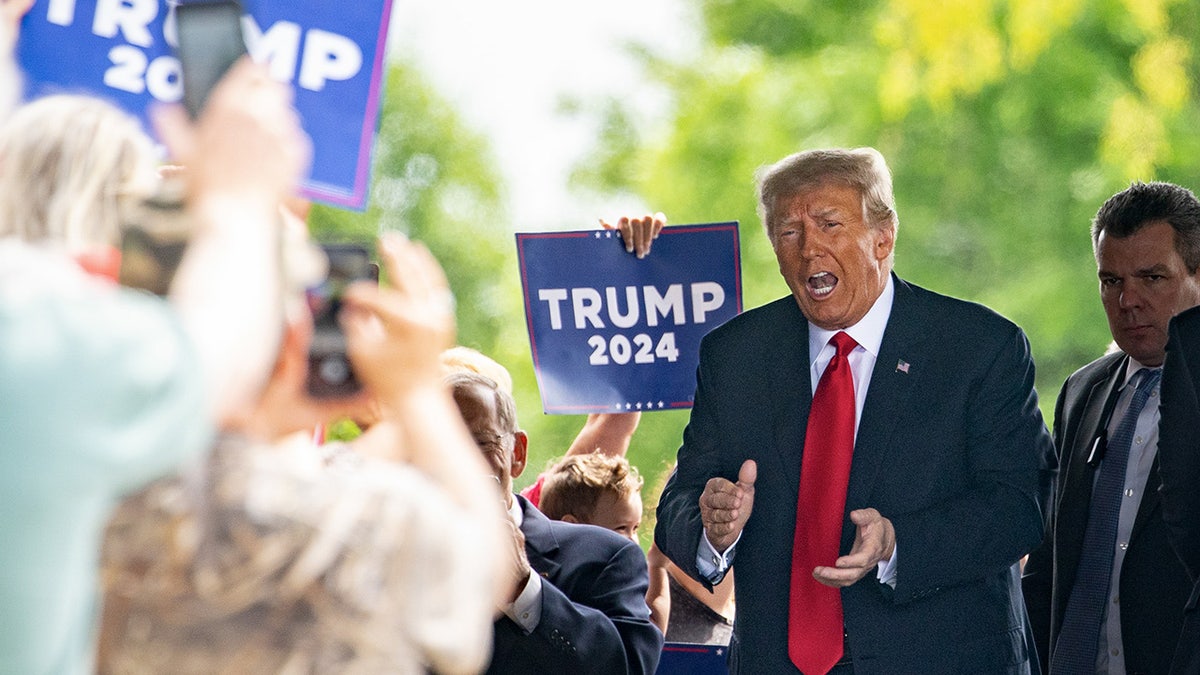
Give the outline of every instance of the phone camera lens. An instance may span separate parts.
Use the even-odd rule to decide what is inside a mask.
[[[319,367],[319,373],[322,380],[334,384],[340,384],[346,382],[350,376],[350,372],[345,361],[337,357],[329,357],[322,360]]]

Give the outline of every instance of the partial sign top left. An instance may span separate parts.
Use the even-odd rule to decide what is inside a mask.
[[[306,197],[337,206],[364,209],[367,201],[371,155],[379,113],[386,37],[392,0],[358,0],[337,4],[326,0],[242,0],[245,10],[242,25],[249,53],[258,61],[268,64],[272,76],[295,86],[295,104],[313,144],[313,166],[301,190]],[[38,0],[23,22],[17,57],[27,79],[27,98],[54,93],[85,93],[103,97],[143,120],[148,132],[147,108],[155,102],[178,103],[183,94],[180,66],[175,54],[174,0]]]

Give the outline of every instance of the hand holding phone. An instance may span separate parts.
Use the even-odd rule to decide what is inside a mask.
[[[239,0],[186,0],[175,8],[178,42],[177,55],[181,64],[185,107],[193,118],[198,117],[211,91],[233,64],[247,52],[241,25],[243,9]]]
[[[380,402],[384,409],[392,409],[416,392],[418,400],[432,392],[446,392],[441,384],[442,372],[439,356],[455,342],[454,301],[446,277],[436,260],[423,245],[393,234],[380,237],[378,253],[388,272],[389,285],[374,288],[360,283],[347,293],[346,303],[355,310],[346,315],[343,322],[354,361],[364,369],[361,373],[364,385]]]
[[[308,393],[315,398],[331,398],[351,396],[362,388],[346,353],[346,339],[338,319],[345,290],[356,281],[367,280],[378,281],[378,266],[371,261],[369,251],[363,246],[351,244],[323,244],[322,248],[328,258],[329,270],[326,280],[308,291],[307,298],[313,316],[314,332],[309,352]]]

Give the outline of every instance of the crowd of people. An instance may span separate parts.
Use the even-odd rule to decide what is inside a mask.
[[[1100,205],[1091,229],[1100,293],[1115,347],[1065,381],[1050,430],[1040,414],[1029,343],[1020,327],[982,305],[954,299],[905,281],[892,269],[899,225],[888,164],[871,148],[805,150],[766,166],[757,175],[759,213],[790,294],[714,328],[702,341],[694,405],[670,478],[649,494],[627,456],[641,413],[592,414],[562,457],[517,494],[532,440],[520,426],[509,373],[485,354],[456,344],[455,306],[444,271],[424,246],[393,235],[376,243],[385,281],[346,288],[339,320],[360,393],[338,398],[315,397],[306,386],[315,326],[305,291],[324,280],[326,264],[293,197],[311,155],[288,89],[247,59],[231,68],[194,121],[177,106],[155,110],[156,131],[170,155],[166,166],[137,122],[102,100],[73,94],[20,103],[11,45],[31,0],[0,0],[0,190],[0,536],[0,673],[598,673],[654,674],[666,642],[727,646],[731,674],[1200,673],[1200,200],[1184,186],[1137,182]],[[646,258],[666,219],[658,214],[613,222],[631,255]],[[351,442],[326,442],[312,431],[341,416],[358,420],[365,431]],[[135,231],[168,251],[147,270],[123,246]],[[658,517],[648,553],[638,546],[638,530],[648,504]]]

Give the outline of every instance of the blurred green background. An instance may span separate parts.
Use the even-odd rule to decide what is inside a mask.
[[[902,277],[944,293],[984,303],[1024,327],[1038,366],[1037,386],[1048,424],[1059,386],[1069,373],[1103,353],[1110,339],[1098,296],[1088,226],[1100,203],[1135,180],[1167,180],[1195,188],[1200,172],[1200,114],[1196,100],[1200,2],[1180,0],[696,0],[702,19],[703,49],[687,62],[663,60],[650,45],[629,45],[669,104],[663,117],[645,121],[624,99],[573,101],[565,114],[591,115],[601,122],[591,155],[579,159],[571,181],[582,196],[636,196],[677,223],[740,220],[745,308],[755,307],[787,293],[756,216],[752,176],[756,168],[802,148],[874,145],[892,167],[900,222],[895,268]],[[444,265],[458,301],[459,341],[501,361],[514,375],[521,422],[530,435],[530,467],[517,483],[523,487],[568,447],[585,418],[542,415],[526,334],[513,234],[526,229],[510,217],[503,184],[489,146],[411,65],[396,61],[387,74],[370,209],[360,214],[316,206],[309,220],[316,237],[326,240],[371,240],[379,231],[398,230],[425,242]],[[678,447],[687,412],[645,414],[628,456],[653,486]]]

